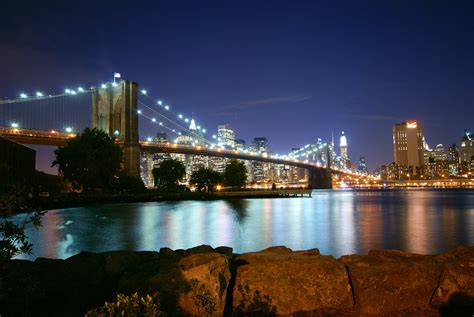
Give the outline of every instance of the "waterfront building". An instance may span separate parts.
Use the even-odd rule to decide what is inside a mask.
[[[253,181],[256,182],[263,181],[265,178],[265,174],[268,174],[268,168],[266,163],[256,161],[252,161],[251,168],[250,173],[251,171]],[[250,147],[251,151],[259,155],[264,154],[268,154],[268,141],[266,137],[255,137]]]
[[[341,132],[341,136],[339,139],[339,148],[341,155],[341,159],[343,167],[348,168],[350,165],[349,160],[349,156],[347,150],[347,138],[343,131]]]
[[[438,144],[435,148],[433,152],[434,157],[435,161],[443,161],[447,159],[447,154],[446,156],[445,150],[443,144]]]
[[[235,135],[234,131],[229,124],[225,124],[223,125],[218,125],[218,131],[217,135],[218,139],[218,146],[223,146],[227,148],[234,148],[235,144]]]
[[[460,142],[459,155],[460,161],[469,162],[470,162],[474,155],[474,136],[470,133],[466,131],[465,132]]]
[[[234,143],[235,145],[235,149],[241,151],[242,151],[246,148],[246,144],[245,140],[241,139],[236,139]]]
[[[393,136],[394,158],[395,164],[403,167],[407,167],[411,170],[409,174],[421,174],[421,170],[423,165],[423,155],[424,145],[422,129],[421,125],[416,120],[411,120],[396,124],[393,127]]]
[[[366,175],[368,174],[368,170],[366,162],[365,157],[361,156],[359,160],[359,164],[357,169],[358,171],[359,172]]]
[[[452,144],[448,151],[448,156],[449,168],[448,166],[450,176],[458,176],[460,171],[459,152],[458,148],[457,148],[456,144]]]
[[[158,143],[169,143],[169,139],[166,132],[158,132],[154,139],[153,138],[153,142]]]

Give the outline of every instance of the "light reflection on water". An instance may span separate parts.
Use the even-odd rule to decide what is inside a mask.
[[[22,258],[50,257],[65,258],[82,251],[100,252],[110,250],[158,250],[165,246],[173,249],[188,248],[202,244],[208,244],[214,247],[222,245],[231,246],[237,253],[255,251],[276,245],[285,245],[293,249],[319,248],[322,253],[337,256],[356,253],[364,254],[373,249],[399,249],[423,254],[443,252],[460,244],[474,245],[474,190],[442,190],[341,191],[314,191],[312,198],[255,199],[142,203],[94,206],[49,211],[43,219],[43,226],[38,230],[29,227],[27,233],[34,246],[32,255]]]

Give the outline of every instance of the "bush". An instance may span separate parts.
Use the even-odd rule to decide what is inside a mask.
[[[101,307],[93,309],[87,312],[85,316],[87,317],[124,316],[139,316],[143,317],[162,316],[164,315],[160,310],[160,306],[158,301],[149,295],[140,298],[136,292],[130,296],[120,294],[117,295],[116,301],[111,303],[107,302]]]

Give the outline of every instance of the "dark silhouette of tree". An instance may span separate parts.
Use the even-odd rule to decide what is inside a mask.
[[[145,192],[146,190],[145,186],[141,178],[131,176],[124,172],[121,172],[117,180],[116,184],[116,188],[119,192],[124,193],[129,193],[136,194]]]
[[[81,189],[85,191],[91,191],[97,189],[111,189],[115,180],[119,175],[122,158],[122,151],[119,145],[115,144],[114,140],[101,130],[86,128],[82,134],[78,134],[75,138],[69,140],[64,147],[60,147],[54,151],[56,157],[51,166],[58,166],[59,171],[65,179],[70,181],[74,189]]]
[[[201,168],[198,170],[193,172],[190,179],[190,184],[196,186],[197,191],[202,191],[204,190],[210,193],[215,190],[215,186],[222,180],[220,173],[211,169],[205,168]]]
[[[178,181],[185,176],[185,167],[183,163],[179,160],[169,159],[171,160],[166,160],[160,163],[158,167],[154,168],[152,171],[154,179],[155,186],[160,189],[168,191],[178,189]]]
[[[35,227],[41,226],[41,218],[45,212],[43,211],[37,211],[33,212],[27,209],[26,204],[27,196],[16,191],[6,192],[0,192],[0,268],[2,262],[10,259],[21,253],[31,254],[32,250],[32,244],[28,242],[28,238],[25,231],[26,227],[31,224]],[[16,214],[23,212],[28,212],[21,222],[13,221],[11,217]]]
[[[227,186],[231,186],[234,190],[236,188],[238,189],[242,187],[246,184],[247,176],[247,171],[244,163],[236,160],[231,160],[225,167],[224,175],[224,179]]]

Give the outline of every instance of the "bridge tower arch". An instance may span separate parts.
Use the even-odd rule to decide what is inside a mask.
[[[113,85],[109,84],[106,88],[101,87],[92,89],[92,127],[104,131],[110,135],[121,139],[123,150],[123,170],[131,176],[140,177],[140,148],[138,134],[138,116],[137,112],[138,84],[132,81],[126,80],[122,80]]]

